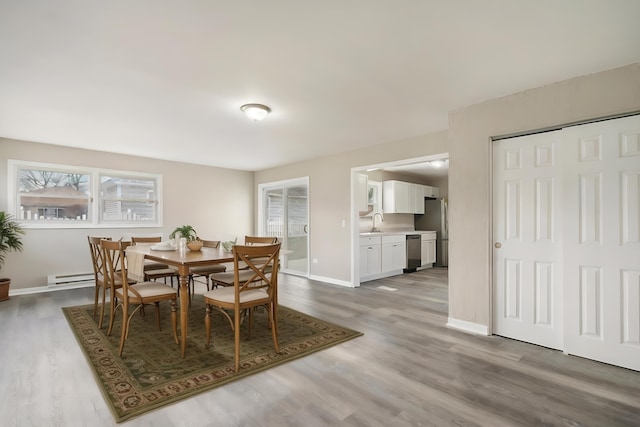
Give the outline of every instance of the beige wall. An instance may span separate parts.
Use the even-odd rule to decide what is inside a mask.
[[[640,63],[596,74],[576,78],[460,109],[450,113],[450,169],[449,173],[450,229],[449,318],[491,327],[491,262],[492,251],[491,230],[491,192],[490,137],[523,132],[635,111],[640,111]]]
[[[352,168],[444,153],[448,152],[447,131],[384,144],[365,149],[344,153],[334,156],[315,159],[282,167],[256,172],[256,186],[259,184],[309,176],[310,240],[310,257],[318,259],[318,263],[310,266],[311,277],[331,279],[342,282],[351,282],[352,262],[352,240],[354,231],[352,227],[351,204],[352,198],[350,185]],[[342,227],[343,219],[346,223],[346,227]]]
[[[11,291],[47,285],[47,275],[92,272],[86,235],[102,235],[116,238],[138,234],[162,234],[166,238],[177,225],[192,224],[202,238],[218,240],[227,240],[237,237],[241,242],[246,234],[253,234],[254,194],[254,173],[250,172],[210,167],[129,156],[0,138],[0,188],[4,195],[7,188],[7,159],[11,159],[122,170],[137,171],[163,174],[164,226],[159,228],[58,229],[27,229],[22,253],[10,253],[0,273],[3,277],[12,277]],[[7,210],[7,197],[0,197],[0,210]]]

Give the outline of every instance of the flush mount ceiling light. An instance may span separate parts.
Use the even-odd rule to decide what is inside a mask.
[[[429,162],[433,168],[440,168],[444,166],[448,160],[446,159],[437,159],[439,160],[434,160]]]
[[[241,106],[240,108],[245,114],[249,118],[255,121],[259,121],[265,118],[272,110],[267,106],[262,104],[250,103],[252,104],[246,104]]]

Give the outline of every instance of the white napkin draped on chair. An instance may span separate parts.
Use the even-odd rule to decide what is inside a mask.
[[[128,277],[138,282],[143,282],[145,277],[144,274],[144,263],[145,257],[144,253],[139,252],[134,250],[129,247],[126,251],[127,269]]]

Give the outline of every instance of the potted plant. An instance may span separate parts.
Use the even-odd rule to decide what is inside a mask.
[[[203,243],[199,238],[195,229],[190,225],[184,225],[176,228],[169,236],[172,239],[186,238],[187,247],[191,250],[196,251],[201,250]]]
[[[12,250],[17,251],[22,251],[23,244],[22,246],[21,236],[25,234],[19,223],[9,214],[3,211],[0,211],[0,269],[5,261],[6,254]],[[0,278],[0,302],[9,299],[9,289],[11,281],[10,278]]]

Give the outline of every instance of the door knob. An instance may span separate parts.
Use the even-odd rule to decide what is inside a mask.
[[[502,246],[500,242],[496,242],[494,246],[496,247],[494,248],[498,248],[498,249],[502,247],[500,246]]]

